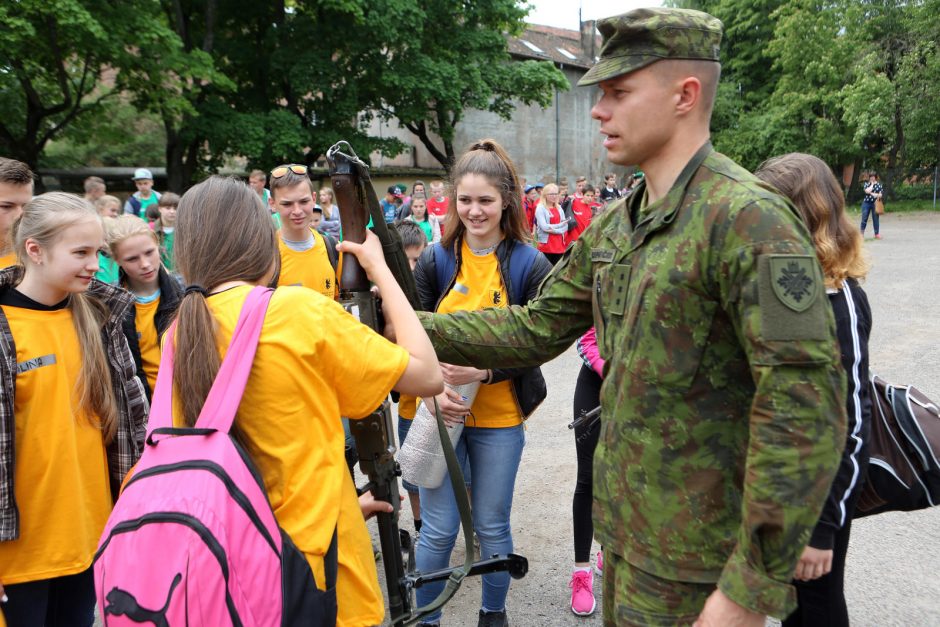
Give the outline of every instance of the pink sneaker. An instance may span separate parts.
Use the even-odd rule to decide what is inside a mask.
[[[603,551],[599,551],[596,555],[595,572],[599,575],[603,575]]]
[[[879,234],[875,234],[875,239],[882,239],[882,236]]]
[[[582,571],[574,571],[569,586],[572,590],[571,603],[571,610],[575,615],[582,616],[589,616],[593,614],[596,608],[596,601],[593,592],[593,577],[590,572]]]

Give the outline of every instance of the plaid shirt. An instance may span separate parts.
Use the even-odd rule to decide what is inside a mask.
[[[133,303],[131,295],[124,290],[93,280],[87,293],[105,304],[111,312],[101,332],[110,368],[113,390],[118,404],[119,418],[115,439],[107,446],[107,453],[112,495],[116,498],[123,478],[139,458],[142,451],[149,408],[140,380],[136,376],[136,368],[122,329],[122,319]],[[16,349],[7,318],[0,308],[0,542],[19,538],[19,515],[14,492],[14,406],[16,359]],[[22,276],[22,267],[14,266],[0,271],[0,289],[16,286]]]

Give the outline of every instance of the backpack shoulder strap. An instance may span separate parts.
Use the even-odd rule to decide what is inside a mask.
[[[213,429],[226,433],[230,430],[249,376],[266,312],[273,290],[256,286],[249,293],[242,307],[239,319],[232,336],[227,352],[195,426],[201,429]],[[173,378],[175,321],[165,341],[148,424],[148,435],[156,429],[172,427],[172,390]]]
[[[324,233],[319,233],[324,242],[329,261],[335,273],[337,267],[337,261],[336,240],[328,234]]]
[[[434,257],[437,286],[436,292],[441,293],[445,288],[448,282],[453,275],[455,270],[456,260],[451,251],[446,248],[440,243],[434,243],[432,247]]]
[[[525,301],[527,279],[539,252],[533,247],[522,242],[516,241],[510,251],[509,259],[510,281],[509,292],[510,304],[522,305]]]

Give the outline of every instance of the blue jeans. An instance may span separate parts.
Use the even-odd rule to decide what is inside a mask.
[[[879,216],[875,210],[875,204],[871,203],[863,202],[861,208],[861,223],[860,228],[863,235],[864,235],[866,228],[869,216],[871,216],[875,235],[879,235]]]
[[[510,517],[515,481],[525,440],[523,424],[514,427],[498,428],[465,427],[456,449],[459,460],[468,459],[473,476],[472,503],[473,525],[480,542],[482,557],[513,552]],[[423,525],[417,546],[416,565],[419,571],[426,572],[447,567],[458,534],[460,519],[449,477],[445,477],[443,484],[435,489],[420,488]],[[510,575],[504,572],[482,575],[482,609],[489,612],[504,610],[510,583]],[[442,590],[444,582],[424,585],[415,592],[419,607],[432,601]],[[438,622],[442,613],[438,612],[422,620],[431,623]]]

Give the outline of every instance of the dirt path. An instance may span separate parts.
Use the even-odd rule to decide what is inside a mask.
[[[573,434],[565,427],[571,419],[571,401],[580,362],[573,349],[542,367],[549,386],[548,399],[528,423],[527,442],[517,483],[512,520],[516,552],[529,558],[529,575],[512,584],[507,604],[511,623],[517,626],[601,626],[599,593],[597,614],[589,618],[579,618],[570,613],[568,584],[573,557],[571,517],[571,498],[575,481],[575,452]],[[883,241],[867,240],[866,245],[872,256],[873,268],[865,287],[873,309],[874,327],[870,345],[872,369],[890,381],[915,384],[935,400],[940,399],[940,272],[940,214],[889,214],[882,219]],[[858,521],[854,526],[847,567],[847,596],[853,626],[924,626],[940,624],[940,579],[935,572],[940,561],[940,508],[904,514],[886,514]],[[445,610],[444,625],[475,626],[480,600],[480,579],[468,580]],[[463,550],[454,551],[453,564],[463,560]],[[410,514],[404,513],[403,526],[411,528]],[[595,590],[600,592],[600,579],[595,577]]]

